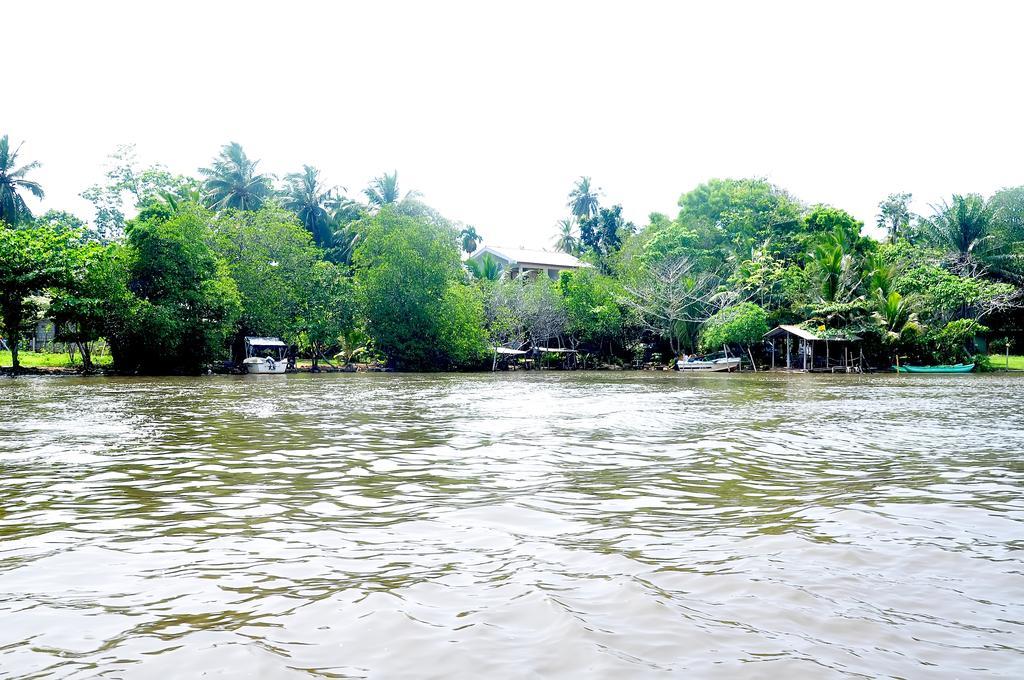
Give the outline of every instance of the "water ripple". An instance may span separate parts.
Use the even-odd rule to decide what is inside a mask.
[[[275,677],[765,677],[1021,677],[1024,673],[1024,414],[1024,381],[1006,376],[705,376],[537,373],[524,375],[351,375],[138,379],[18,378],[0,384],[0,677]]]

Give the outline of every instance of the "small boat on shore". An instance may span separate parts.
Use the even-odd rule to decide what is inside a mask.
[[[741,359],[730,356],[711,360],[703,360],[677,361],[677,367],[679,371],[690,372],[731,372],[738,369]]]
[[[891,367],[898,373],[931,373],[940,374],[944,373],[948,374],[953,373],[969,373],[975,368],[975,363],[961,364],[947,365],[923,366],[907,365],[895,366]]]
[[[287,345],[278,338],[254,337],[245,337],[245,344],[246,357],[242,362],[246,373],[253,374],[282,374],[286,372],[288,366]]]

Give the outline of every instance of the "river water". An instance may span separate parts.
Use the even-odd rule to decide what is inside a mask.
[[[487,375],[354,374],[184,378],[0,378],[0,677],[225,678],[612,677],[1024,677],[1024,380],[1008,376],[687,375],[642,373],[535,373]]]

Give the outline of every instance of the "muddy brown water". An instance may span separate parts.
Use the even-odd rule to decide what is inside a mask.
[[[493,375],[308,375],[188,378],[0,378],[0,678],[64,678],[569,677],[643,678],[648,677],[1024,677],[1024,379],[1012,376],[835,376],[536,373]]]

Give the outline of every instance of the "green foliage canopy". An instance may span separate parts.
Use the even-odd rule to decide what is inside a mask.
[[[402,369],[440,369],[465,366],[486,356],[483,331],[483,310],[477,298],[451,287],[465,286],[455,232],[424,219],[403,214],[386,205],[362,225],[363,238],[356,248],[353,260],[358,297],[367,323],[367,328],[377,347],[387,358],[390,365]],[[468,318],[473,318],[479,331],[463,337],[452,328],[464,329]]]
[[[227,265],[208,244],[208,214],[196,205],[170,217],[152,216],[130,222],[127,229],[128,287],[134,295],[119,308],[113,309],[109,339],[116,364],[125,370],[153,373],[181,372],[192,373],[200,372],[204,366],[226,355],[226,347],[242,310],[238,288],[232,279]]]
[[[19,368],[18,351],[19,337],[26,312],[26,299],[31,295],[40,293],[46,288],[64,285],[71,277],[75,256],[76,234],[57,230],[49,226],[32,226],[18,230],[0,222],[0,332],[11,348],[14,370]]]
[[[721,310],[710,317],[701,332],[700,343],[702,350],[708,351],[730,344],[736,344],[747,347],[762,341],[764,335],[769,331],[767,312],[756,304],[745,302]]]

